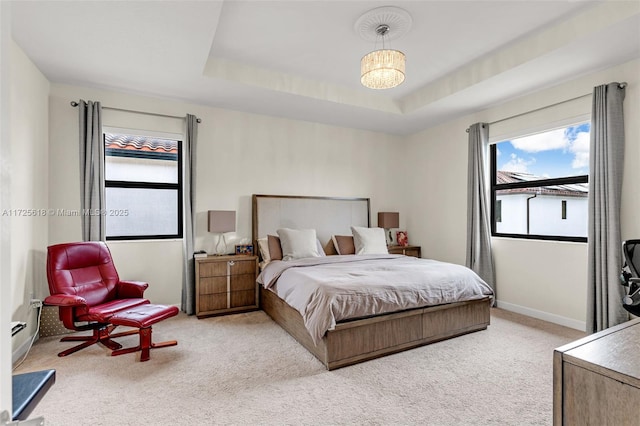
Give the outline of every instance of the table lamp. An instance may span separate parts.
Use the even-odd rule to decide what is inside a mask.
[[[210,210],[208,213],[208,230],[209,232],[218,234],[218,241],[216,245],[216,255],[225,255],[224,251],[226,250],[226,241],[224,233],[229,232],[234,232],[236,229],[236,211],[226,211]],[[223,242],[224,246],[221,253],[220,246],[220,242]]]
[[[393,228],[399,228],[399,212],[378,212],[378,227],[384,228],[388,233],[388,245],[391,245],[393,241],[391,230]]]

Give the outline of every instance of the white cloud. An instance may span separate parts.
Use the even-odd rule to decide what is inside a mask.
[[[576,139],[571,143],[570,150],[574,155],[572,166],[575,169],[583,168],[589,166],[589,154],[590,138],[589,133],[581,132],[577,134]]]
[[[535,164],[536,160],[532,156],[528,161],[512,153],[510,156],[511,159],[501,167],[501,170],[514,172],[521,173],[529,173],[528,166]]]
[[[510,140],[513,146],[518,149],[530,153],[535,153],[543,151],[559,149],[566,149],[569,147],[570,143],[565,134],[564,129],[559,129],[551,131]]]
[[[565,133],[565,129],[558,129],[553,131],[528,136],[520,138],[514,139],[511,142],[514,147],[528,153],[535,153],[544,151],[560,149],[566,152],[570,152],[574,157],[572,161],[572,168],[577,169],[588,167],[589,163],[589,150],[590,138],[588,132],[580,132],[575,134],[575,138],[572,142]],[[521,163],[514,163],[513,166],[517,168],[522,168]]]
[[[589,154],[588,152],[586,153],[576,153],[573,161],[572,162],[572,168],[577,169],[584,168],[589,166]]]

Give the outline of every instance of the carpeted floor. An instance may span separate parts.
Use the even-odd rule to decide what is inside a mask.
[[[64,358],[55,355],[71,345],[53,337],[41,338],[33,347],[27,359],[14,373],[54,368],[57,372],[56,382],[30,416],[44,416],[47,426],[100,425],[318,424],[385,424],[462,425],[550,425],[552,421],[552,349],[584,336],[581,332],[493,308],[490,327],[486,330],[329,372],[321,364],[262,311],[200,320],[182,314],[154,326],[154,341],[178,339],[178,346],[152,350],[150,362],[138,363],[139,353],[110,357],[107,348],[96,345]],[[130,336],[118,340],[128,346],[138,338]]]

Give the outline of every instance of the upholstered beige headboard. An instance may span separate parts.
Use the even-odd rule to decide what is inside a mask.
[[[326,197],[267,195],[260,195],[254,194],[252,198],[253,217],[252,224],[252,234],[254,243],[258,238],[265,237],[269,234],[276,235],[277,229],[283,228],[306,229],[315,229],[318,237],[323,245],[329,241],[332,235],[351,235],[351,225],[370,227],[370,198],[348,198]]]

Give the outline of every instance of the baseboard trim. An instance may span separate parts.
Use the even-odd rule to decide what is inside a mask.
[[[498,300],[496,304],[498,308],[539,319],[564,326],[582,331],[586,331],[586,322],[573,319],[542,311],[518,305]]]
[[[12,366],[15,366],[18,361],[22,359],[30,348],[31,343],[33,338],[33,336],[31,336],[12,353]]]

